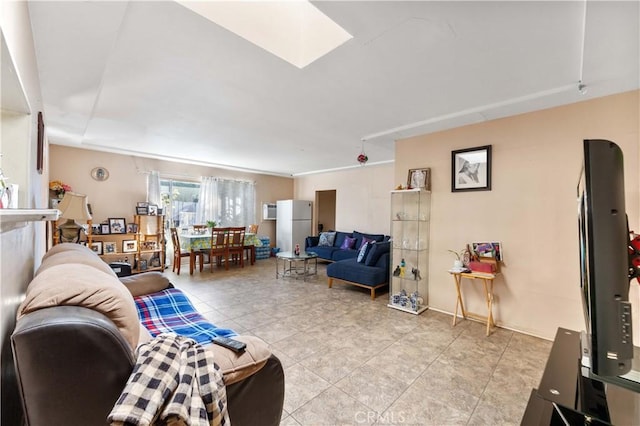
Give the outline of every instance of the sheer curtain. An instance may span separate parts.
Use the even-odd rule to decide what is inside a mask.
[[[161,192],[160,175],[158,171],[151,171],[147,178],[147,200],[150,204],[154,204],[160,207],[163,207],[161,200]]]
[[[253,182],[223,179],[211,177],[203,177],[200,188],[200,193],[198,205],[196,213],[196,223],[205,223],[211,220],[216,221],[218,225],[226,227],[231,226],[245,227],[255,222],[255,183]]]
[[[216,211],[217,199],[216,195],[217,191],[217,179],[213,177],[202,177],[200,186],[199,197],[196,209],[195,222],[197,224],[205,224],[209,221],[216,221],[219,225],[220,221]]]

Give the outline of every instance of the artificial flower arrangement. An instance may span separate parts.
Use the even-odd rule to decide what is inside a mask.
[[[55,192],[58,198],[62,198],[67,191],[72,191],[72,187],[68,185],[56,180],[57,181],[51,181],[49,184],[49,188],[50,190]]]

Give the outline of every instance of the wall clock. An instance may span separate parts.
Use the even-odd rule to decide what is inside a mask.
[[[109,175],[109,173],[107,169],[103,167],[97,167],[93,169],[92,168],[91,174],[92,178],[98,181],[104,181],[108,179]]]

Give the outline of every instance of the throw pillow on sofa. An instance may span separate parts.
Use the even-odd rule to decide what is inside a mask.
[[[361,247],[365,240],[365,238],[368,240],[372,240],[378,242],[384,241],[385,237],[385,235],[381,234],[367,234],[356,231],[353,231],[352,236],[356,238],[357,241],[356,246],[357,250]]]
[[[370,244],[376,241],[373,241],[375,240],[365,237],[363,237],[362,240],[360,247],[360,248],[364,246],[366,244]]]
[[[346,250],[355,248],[356,238],[346,236],[341,246],[340,247],[341,250]]]
[[[366,259],[368,253],[370,249],[371,245],[370,243],[364,243],[361,247],[358,254],[357,258],[357,262],[360,263],[364,263]]]
[[[334,232],[323,232],[320,234],[318,246],[333,246],[336,233]]]
[[[371,247],[364,263],[367,266],[375,266],[378,261],[383,254],[390,252],[391,244],[390,240],[385,242],[375,242],[370,244]]]

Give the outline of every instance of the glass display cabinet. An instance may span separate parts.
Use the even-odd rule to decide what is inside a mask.
[[[421,189],[411,189],[407,190],[395,190],[391,192],[391,233],[392,241],[390,273],[389,307],[418,315],[428,308],[428,281],[430,202],[431,192]]]

